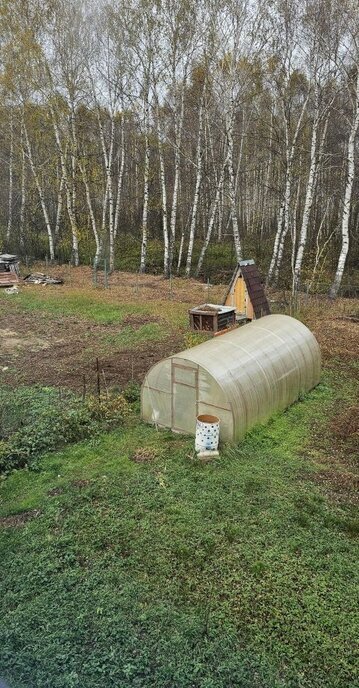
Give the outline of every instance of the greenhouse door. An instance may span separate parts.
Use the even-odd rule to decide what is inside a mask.
[[[180,364],[172,361],[172,430],[187,433],[194,434],[196,425],[197,406],[198,398],[198,368]]]

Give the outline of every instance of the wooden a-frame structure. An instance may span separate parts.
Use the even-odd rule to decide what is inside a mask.
[[[231,306],[236,308],[237,318],[241,320],[253,320],[270,314],[270,309],[260,274],[253,260],[242,260],[238,264],[234,272],[227,292],[223,304],[226,306]]]

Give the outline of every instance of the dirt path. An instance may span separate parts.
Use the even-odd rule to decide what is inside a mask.
[[[124,348],[113,343],[123,327],[138,328],[148,323],[161,322],[160,317],[135,313],[126,316],[121,324],[106,325],[72,316],[59,316],[39,310],[31,312],[23,310],[9,299],[6,310],[0,311],[0,383],[35,384],[65,386],[82,391],[85,379],[88,388],[93,388],[96,381],[96,360],[97,356],[108,385],[122,387],[130,380],[141,382],[148,368],[160,359],[184,348],[183,332],[175,327],[159,342],[147,342],[134,348]],[[351,319],[351,314],[359,312],[359,301],[343,299],[334,302],[313,297],[303,311],[303,319],[314,332],[321,347],[324,365],[328,367],[334,366],[344,374],[359,378],[359,325],[358,318]],[[160,299],[164,301],[165,310],[169,281],[157,276],[138,276],[128,273],[116,273],[111,278],[111,290],[100,290],[104,303],[138,303],[138,297],[143,303]],[[208,286],[193,280],[175,279],[173,283],[168,305],[173,304],[173,300],[187,304],[204,302]],[[87,291],[91,276],[90,268],[71,269],[66,266],[51,270],[65,279],[64,291],[78,289],[81,294],[94,292]],[[211,287],[213,300],[218,302],[224,290],[223,285]]]
[[[180,333],[167,336],[160,342],[152,342],[125,349],[104,343],[105,338],[119,333],[119,325],[103,325],[68,317],[57,319],[39,312],[29,313],[7,313],[6,318],[0,316],[0,382],[4,384],[37,384],[61,387],[67,387],[81,392],[85,383],[88,391],[95,391],[97,376],[95,358],[99,358],[102,384],[122,388],[131,380],[141,382],[148,368],[162,358],[183,349],[183,337]],[[126,317],[122,327],[130,325],[134,328],[157,320],[155,317],[133,315],[133,323],[130,316]]]
[[[198,304],[207,301],[220,302],[225,286],[212,287],[208,297],[208,287],[193,280],[174,280],[172,286],[160,277],[119,273],[111,277],[111,290],[100,289],[96,293],[97,303],[112,304],[128,304],[129,310],[151,301],[150,313],[130,312],[118,324],[104,324],[82,317],[57,315],[40,309],[32,311],[27,310],[13,297],[5,301],[6,306],[0,309],[0,384],[19,384],[67,387],[82,394],[85,385],[87,393],[95,393],[97,381],[96,357],[99,361],[101,385],[122,389],[132,380],[141,383],[147,370],[158,361],[185,348],[183,318],[181,326],[176,324],[177,313],[185,313],[189,304]],[[330,412],[326,427],[321,419],[317,428],[313,423],[311,442],[318,465],[318,472],[311,471],[305,478],[319,483],[330,498],[340,503],[356,502],[358,479],[354,458],[359,452],[359,402],[346,394],[346,388],[353,387],[353,381],[359,380],[359,301],[346,299],[331,302],[321,297],[310,297],[297,315],[312,329],[320,344],[324,368],[332,371],[339,396],[343,401]],[[93,287],[89,286],[91,271],[87,267],[76,270],[65,267],[51,271],[65,278],[65,284],[56,293],[61,302],[64,295],[93,297]],[[132,348],[119,345],[118,338],[123,328],[138,329],[151,323],[164,324],[162,341],[147,341]],[[171,322],[164,316],[177,301]],[[182,310],[178,303],[187,304]]]

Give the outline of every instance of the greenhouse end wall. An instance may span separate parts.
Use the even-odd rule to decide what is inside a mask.
[[[320,350],[314,335],[300,321],[285,315],[269,315],[251,323],[159,362],[147,374],[142,387],[141,402],[142,417],[145,421],[180,432],[194,435],[197,415],[204,414],[217,415],[221,420],[220,431],[221,439],[225,441],[239,440],[256,423],[266,420],[274,413],[284,409],[317,384],[320,378]]]

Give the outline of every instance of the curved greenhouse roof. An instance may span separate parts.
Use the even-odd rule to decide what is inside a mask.
[[[220,429],[221,439],[228,441],[238,440],[255,424],[268,418],[275,412],[283,410],[316,385],[320,378],[320,349],[315,337],[305,325],[296,319],[283,315],[269,315],[163,360],[151,368],[143,382],[141,400],[142,418],[146,421],[181,432],[195,434],[196,415],[205,414],[217,415],[221,420]]]

